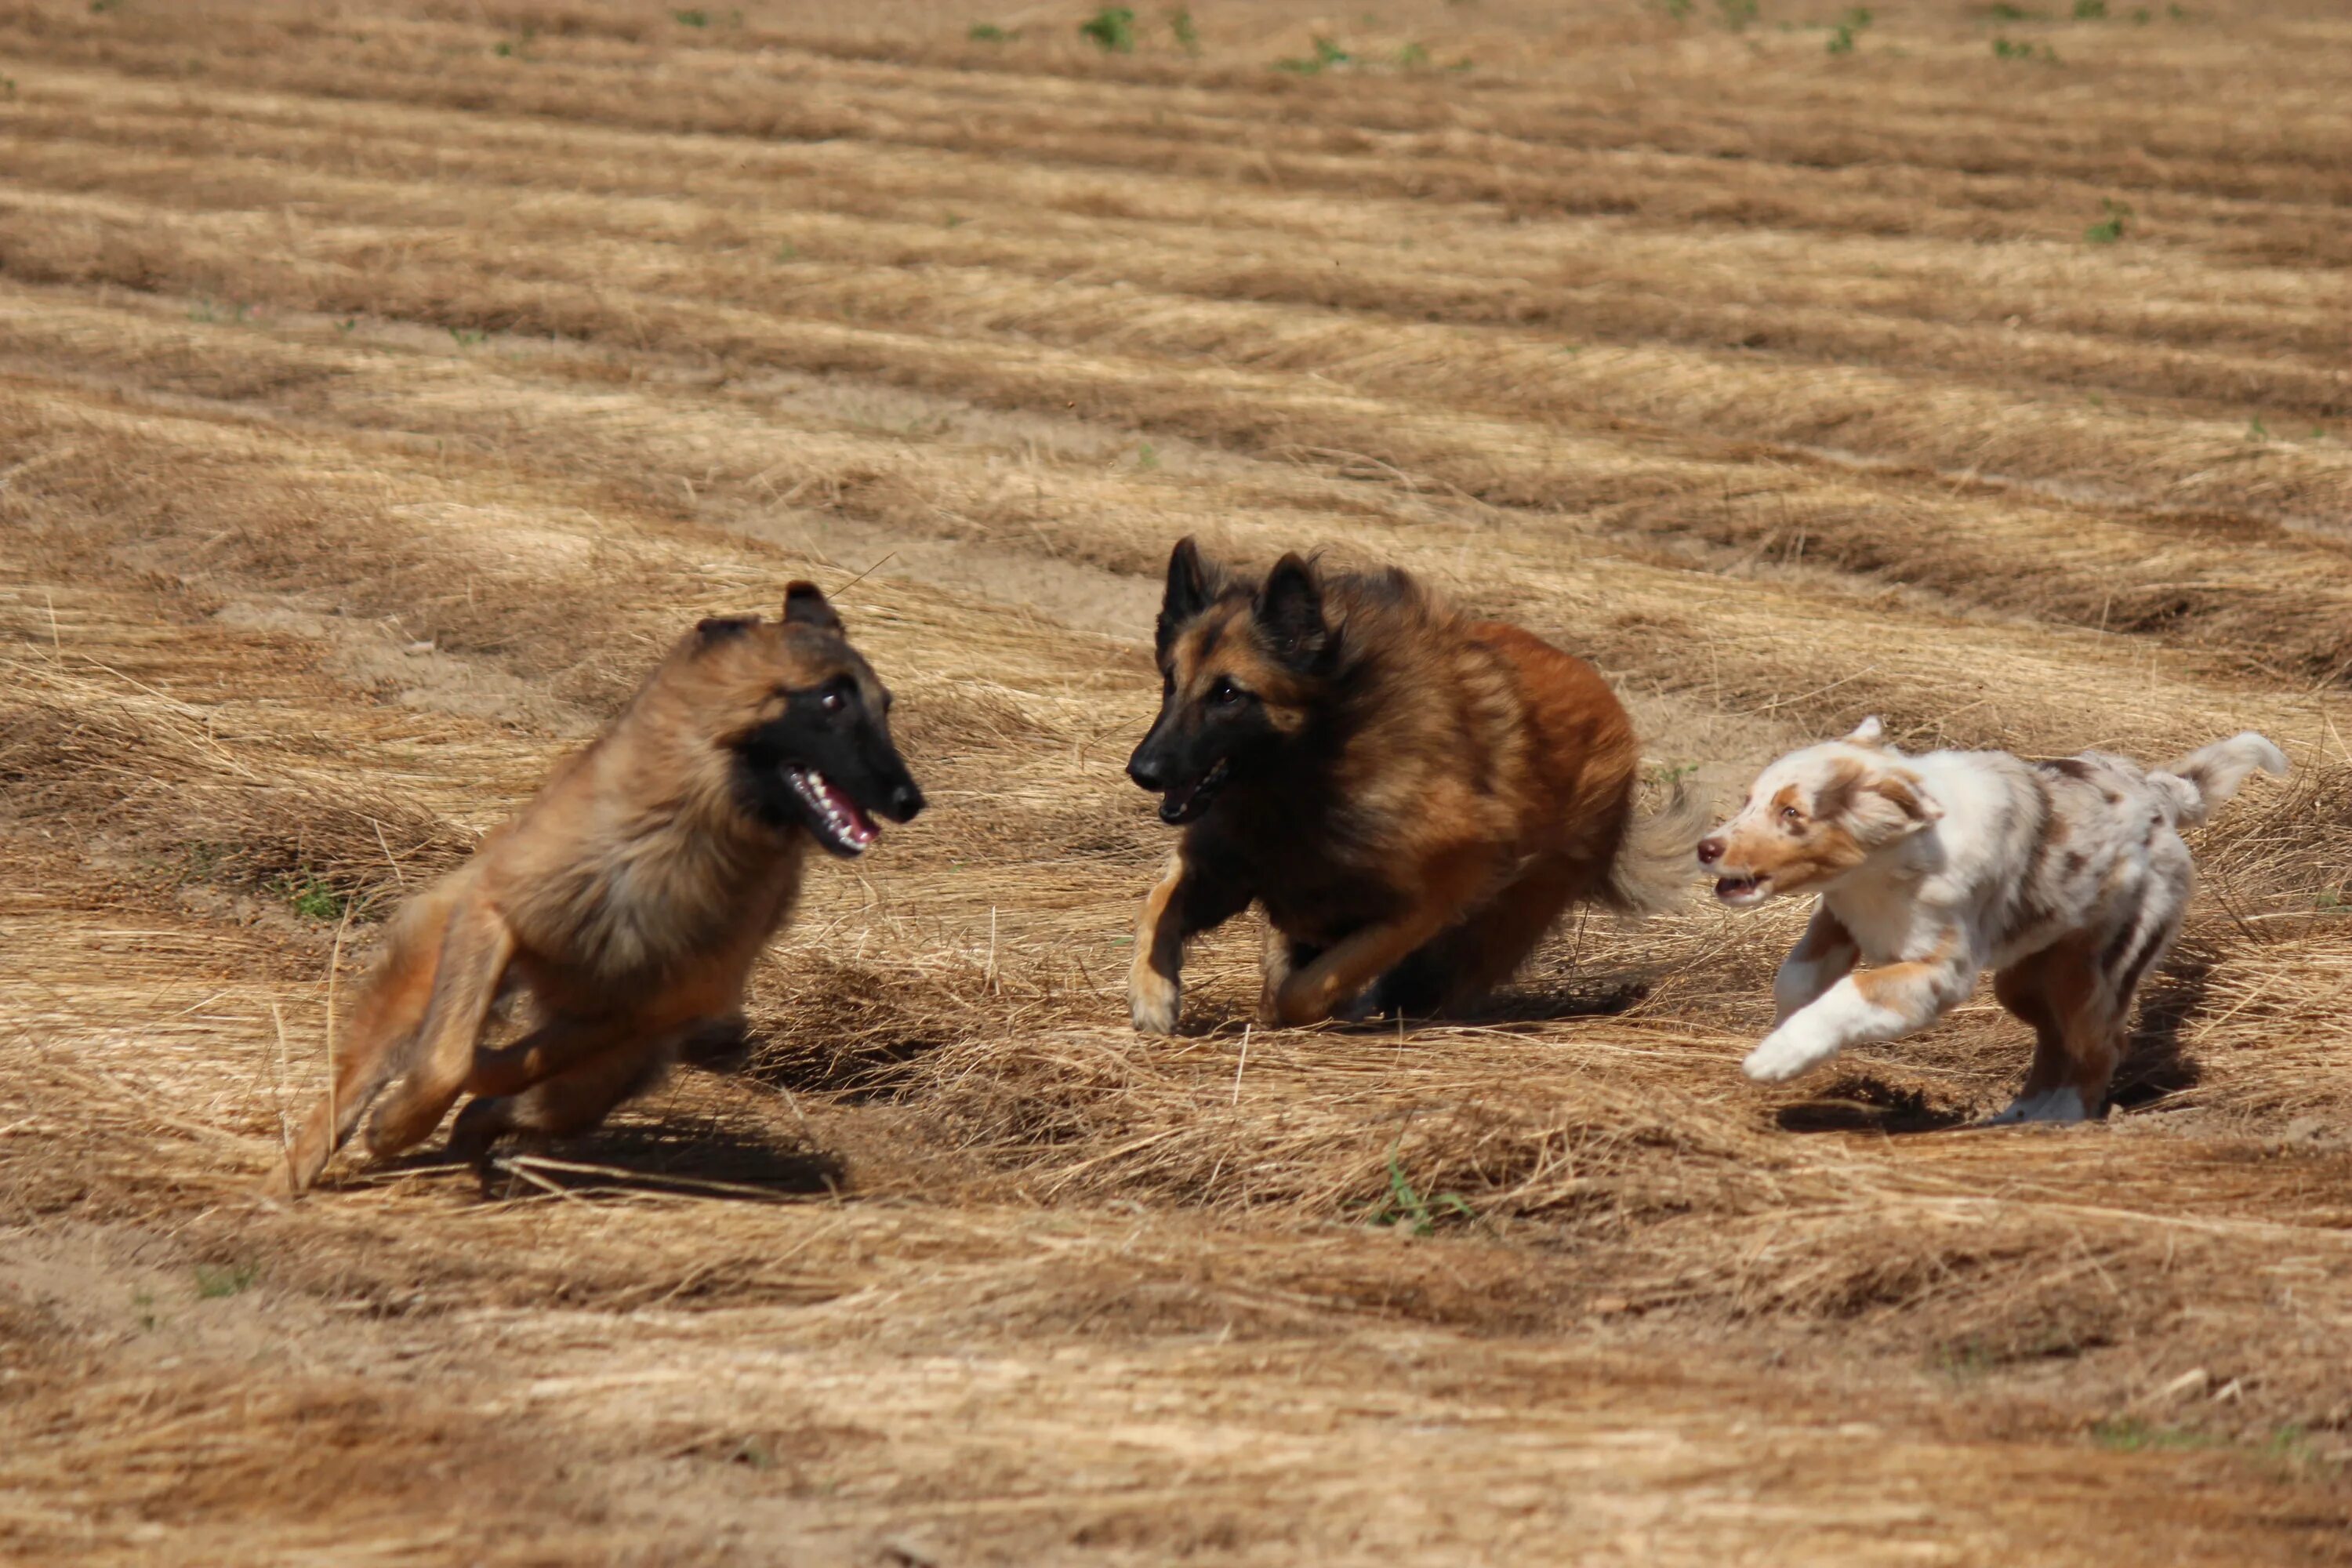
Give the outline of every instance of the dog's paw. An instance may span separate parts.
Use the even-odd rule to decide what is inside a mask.
[[[2062,1087],[2030,1096],[2021,1095],[2003,1110],[1986,1119],[1984,1125],[2011,1125],[2028,1123],[2074,1124],[2088,1121],[2088,1113],[2078,1090],[2071,1087]]]
[[[1132,1025],[1139,1033],[1166,1036],[1175,1034],[1181,1012],[1181,984],[1144,967],[1139,967],[1130,976],[1129,994]]]
[[[1768,1083],[1786,1082],[1832,1058],[1839,1051],[1834,1040],[1826,1040],[1801,1026],[1785,1026],[1771,1032],[1743,1059],[1743,1072],[1752,1080]]]

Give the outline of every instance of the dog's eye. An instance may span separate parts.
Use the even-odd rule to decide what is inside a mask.
[[[1802,821],[1802,813],[1796,807],[1792,805],[1783,807],[1780,815],[1782,823],[1790,826],[1795,826]]]
[[[1209,695],[1212,701],[1221,705],[1228,705],[1240,701],[1244,694],[1239,687],[1227,678],[1220,678],[1212,689]]]
[[[820,696],[819,704],[822,710],[829,714],[840,712],[846,705],[846,699],[843,693],[836,689],[828,689]]]

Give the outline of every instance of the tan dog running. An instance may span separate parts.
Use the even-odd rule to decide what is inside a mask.
[[[1970,995],[1980,972],[1992,968],[2000,1004],[2036,1030],[2037,1049],[2022,1091],[1993,1121],[2084,1120],[2103,1109],[2136,990],[2176,935],[2194,884],[2193,864],[2178,828],[2199,824],[2256,769],[2284,775],[2287,762],[2273,743],[2249,731],[2155,770],[2098,751],[2036,763],[2003,752],[1944,751],[1907,757],[1885,742],[1874,717],[1843,740],[1797,752],[1771,764],[1752,787],[1740,813],[1697,846],[1722,902],[1746,908],[1782,894],[1818,893],[1812,921],[1775,979],[1776,1027],[1744,1060],[1745,1072],[1764,1082],[1790,1079],[1857,1044],[1895,1040],[1926,1026]]]
[[[565,1135],[592,1129],[621,1100],[649,1086],[679,1054],[740,1038],[742,994],[754,959],[791,913],[812,841],[838,856],[857,856],[879,836],[871,813],[906,822],[925,804],[888,734],[890,698],[814,585],[792,583],[780,622],[748,617],[706,620],[677,644],[601,738],[564,762],[517,818],[488,835],[475,858],[405,904],[393,920],[334,1068],[332,1089],[303,1126],[269,1185],[281,1194],[308,1188],[388,1081],[400,1078],[367,1128],[369,1151],[385,1158],[426,1139],[461,1092],[475,1094],[451,1133],[452,1153],[478,1160],[508,1132]],[[515,1045],[490,1050],[478,1043],[497,1002],[515,989],[530,993],[536,1026]]]

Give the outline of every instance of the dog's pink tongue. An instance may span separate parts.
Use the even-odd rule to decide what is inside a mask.
[[[818,789],[829,805],[840,813],[848,825],[848,836],[861,847],[872,844],[878,837],[879,831],[871,819],[854,801],[830,781],[820,778]]]

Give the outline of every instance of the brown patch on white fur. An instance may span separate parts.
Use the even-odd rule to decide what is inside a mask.
[[[1726,848],[1717,868],[1726,876],[1768,879],[1776,892],[1798,892],[1824,882],[1860,864],[1869,851],[1843,820],[1852,792],[1843,775],[1832,779],[1809,801],[1796,784],[1775,792],[1759,821],[1724,836]],[[1825,816],[1819,812],[1826,795],[1832,813]],[[1860,768],[1848,764],[1857,777]]]

